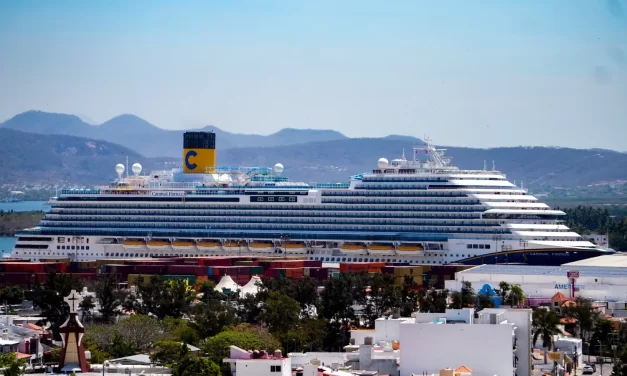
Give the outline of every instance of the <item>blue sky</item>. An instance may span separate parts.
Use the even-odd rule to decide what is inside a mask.
[[[627,150],[627,0],[543,0],[323,1],[60,1],[2,1],[0,10],[0,121],[30,109],[78,114],[102,122],[121,113],[133,113],[161,127],[181,129],[211,124],[229,131],[268,134],[285,127],[336,129],[352,137],[397,134],[418,136],[429,135],[438,144],[483,147],[514,145],[548,145]]]

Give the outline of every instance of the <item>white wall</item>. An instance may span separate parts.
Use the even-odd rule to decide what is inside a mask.
[[[570,292],[566,278],[562,279],[550,278],[538,278],[538,280],[531,278],[536,276],[526,276],[524,279],[531,282],[520,282],[520,276],[505,276],[485,275],[481,274],[482,278],[469,281],[466,277],[464,280],[471,283],[472,287],[477,291],[482,288],[484,284],[489,284],[494,288],[498,288],[498,284],[503,280],[511,284],[519,284],[528,297],[537,298],[550,298],[558,292],[561,292],[568,297],[570,297]],[[576,283],[577,290],[576,295],[600,301],[625,301],[627,298],[627,280],[615,278],[597,278],[597,281],[603,282],[594,282],[594,278],[589,278],[585,279],[581,278]],[[461,291],[462,280],[445,281],[445,288],[451,291]],[[540,279],[546,279],[542,282]]]
[[[292,367],[302,367],[306,364],[311,362],[311,360],[315,359],[319,360],[321,365],[328,366],[334,363],[338,363],[344,365],[347,359],[347,353],[331,352],[310,352],[308,353],[289,353],[288,356],[291,360]]]
[[[408,320],[410,318],[388,319],[384,318],[380,318],[375,321],[375,333],[374,337],[377,341],[374,343],[380,344],[381,341],[391,342],[395,340],[400,340],[400,335],[399,330],[401,322]]]
[[[364,344],[364,341],[365,337],[373,337],[373,343],[376,343],[377,340],[376,335],[376,331],[374,330],[351,330],[351,339],[355,338],[355,345],[359,346],[360,345]]]
[[[235,361],[236,367],[234,375],[239,376],[291,376],[291,362],[289,358],[284,358],[282,359],[254,359],[246,360],[238,359]],[[281,365],[281,372],[271,372],[271,366],[276,366]]]
[[[455,368],[464,365],[472,369],[474,375],[488,375],[511,376],[513,372],[512,337],[512,327],[508,325],[462,324],[448,324],[440,325],[428,324],[402,323],[400,329],[401,355],[400,376],[407,376],[413,373],[420,374],[424,372],[438,374],[440,370],[448,367]]]

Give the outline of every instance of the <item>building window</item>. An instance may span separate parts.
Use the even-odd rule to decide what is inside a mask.
[[[281,366],[279,365],[277,366],[271,366],[271,372],[281,372]]]

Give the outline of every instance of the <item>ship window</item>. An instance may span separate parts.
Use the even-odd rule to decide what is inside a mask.
[[[485,249],[490,249],[490,245],[488,244],[486,244],[485,247]]]
[[[60,246],[56,245],[58,246],[55,248],[60,249]]]
[[[86,250],[89,250],[89,246],[86,246]]]
[[[109,257],[109,253],[106,253],[105,256],[108,257]]]
[[[470,249],[472,249],[472,245],[471,244],[467,244],[467,248]]]
[[[479,249],[484,249],[485,245],[483,244],[479,244]]]
[[[478,245],[477,244],[473,244],[473,249],[478,249]]]

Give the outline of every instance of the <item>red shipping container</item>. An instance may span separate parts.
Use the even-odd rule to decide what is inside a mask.
[[[303,267],[314,268],[318,268],[322,267],[322,261],[316,260],[307,260],[303,261]]]
[[[230,258],[201,258],[199,261],[199,265],[210,266],[232,266],[233,260]]]
[[[166,274],[167,266],[168,265],[135,265],[134,268],[134,273],[131,274],[152,275],[161,275]]]
[[[169,265],[167,268],[167,275],[187,275],[206,276],[208,267],[199,265]]]

